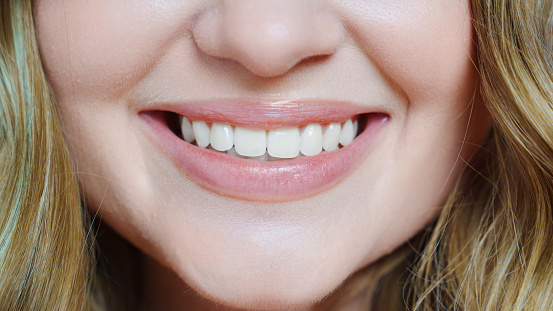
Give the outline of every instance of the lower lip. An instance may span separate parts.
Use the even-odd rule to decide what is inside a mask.
[[[365,129],[349,146],[333,152],[324,152],[316,156],[265,162],[238,158],[209,149],[200,148],[186,142],[175,135],[161,118],[149,113],[141,113],[141,118],[146,124],[163,151],[176,163],[180,170],[192,180],[204,188],[223,196],[250,201],[277,202],[297,200],[312,196],[331,188],[345,178],[369,152],[387,125],[389,118],[385,115],[369,115]]]

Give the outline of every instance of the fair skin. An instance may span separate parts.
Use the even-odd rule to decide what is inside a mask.
[[[142,302],[154,309],[170,310],[213,301],[221,308],[264,309],[309,309],[339,286],[347,277],[397,248],[435,218],[465,164],[485,138],[490,121],[479,102],[470,105],[478,82],[472,59],[474,48],[468,1],[455,0],[441,1],[295,0],[77,1],[43,0],[36,3],[36,26],[42,59],[54,91],[71,153],[87,201],[112,228],[146,254]],[[247,128],[271,130],[282,127],[301,127],[311,123],[343,122],[359,114],[371,116],[363,133],[346,148],[313,156],[270,162],[239,158],[188,144],[169,129],[170,124],[155,116],[168,115],[167,111],[201,121],[226,123]],[[205,298],[182,294],[189,286]],[[219,116],[209,117],[208,108]]]

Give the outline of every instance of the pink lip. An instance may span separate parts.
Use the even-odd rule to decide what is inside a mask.
[[[268,162],[242,159],[212,150],[200,148],[184,141],[175,135],[167,126],[159,111],[170,111],[185,115],[193,120],[201,120],[211,122],[222,122],[254,128],[271,128],[312,123],[340,122],[357,114],[371,112],[358,106],[332,103],[287,103],[281,111],[271,104],[249,104],[229,102],[220,104],[160,105],[155,107],[156,111],[143,111],[140,115],[148,130],[164,152],[174,161],[180,170],[199,185],[218,194],[243,200],[272,202],[296,200],[315,195],[335,185],[351,172],[370,150],[388,123],[388,115],[377,111],[368,115],[366,128],[349,146],[333,152],[324,152],[316,156]]]
[[[170,111],[185,116],[192,121],[199,120],[214,123],[212,122],[228,123],[239,126],[251,128],[266,129],[268,130],[311,123],[320,123],[320,124],[345,121],[355,115],[370,112],[383,112],[374,108],[372,110],[346,102],[303,101],[297,101],[262,102],[256,101],[220,101],[193,103],[182,105],[167,103],[155,105],[155,108],[148,108],[154,110]]]

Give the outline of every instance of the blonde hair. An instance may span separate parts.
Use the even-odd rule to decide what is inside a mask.
[[[437,220],[408,244],[357,274],[339,292],[342,299],[361,293],[367,298],[367,305],[383,310],[522,310],[546,310],[553,305],[553,6],[552,0],[472,0],[472,6],[478,53],[477,65],[481,80],[480,93],[493,118],[493,128],[488,142],[468,166]],[[91,308],[92,285],[88,279],[92,265],[89,257],[83,210],[79,203],[78,190],[63,141],[53,99],[41,66],[34,35],[31,1],[12,1],[1,2],[0,47],[0,98],[1,102],[0,121],[0,307],[10,309],[59,309],[74,310]],[[328,299],[329,307],[336,308],[341,302]]]
[[[478,65],[481,81],[481,93],[493,119],[493,137],[485,155],[484,169],[467,174],[459,185],[458,192],[439,219],[427,247],[422,253],[413,279],[415,304],[414,309],[493,310],[547,310],[553,305],[553,64],[553,10],[551,1],[496,0],[492,1],[472,1],[474,24],[477,36]]]
[[[35,38],[31,1],[21,1],[13,0],[0,3],[0,151],[0,310],[80,310],[86,306],[89,292],[88,280],[90,265],[78,189],[65,147],[52,96],[43,71]]]

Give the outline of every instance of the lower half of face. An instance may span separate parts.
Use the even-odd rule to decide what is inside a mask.
[[[397,248],[435,218],[463,168],[487,134],[489,119],[483,107],[475,100],[477,82],[472,61],[473,41],[468,3],[461,1],[268,1],[103,1],[63,3],[59,0],[38,1],[36,12],[38,37],[43,61],[57,99],[66,138],[85,197],[109,225],[147,254],[173,270],[184,281],[205,296],[226,305],[255,308],[308,306],[331,292],[351,274]]]

